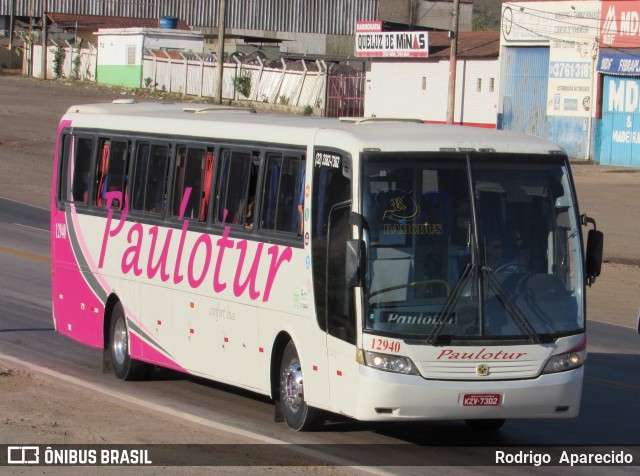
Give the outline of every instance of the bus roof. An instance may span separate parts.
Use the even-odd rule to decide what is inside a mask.
[[[180,103],[137,103],[131,100],[118,100],[114,102],[71,106],[62,121],[72,121],[73,128],[102,129],[116,131],[131,131],[147,134],[194,137],[205,139],[244,140],[251,138],[252,142],[282,144],[305,147],[310,144],[339,148],[354,147],[358,150],[395,151],[429,151],[484,150],[512,153],[556,154],[564,152],[554,143],[531,135],[473,127],[425,124],[418,120],[374,118],[355,118],[341,119],[259,113],[252,109],[206,104]]]

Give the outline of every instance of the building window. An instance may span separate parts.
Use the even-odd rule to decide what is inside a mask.
[[[482,90],[482,80],[481,78],[477,78],[476,88],[476,92],[481,92]]]
[[[490,92],[494,92],[495,82],[495,78],[490,78],[489,81],[489,90]]]
[[[422,89],[424,92],[427,88],[427,79],[426,77],[422,77]]]
[[[136,64],[136,49],[135,45],[128,45],[126,48],[126,65],[132,65]]]

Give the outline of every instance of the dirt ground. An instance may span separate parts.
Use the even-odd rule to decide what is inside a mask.
[[[54,378],[36,373],[0,357],[0,444],[125,443],[137,444],[156,443],[250,443],[249,438],[186,422],[177,422],[169,416],[158,414],[140,424],[140,412],[148,411]],[[0,196],[26,202],[44,208],[49,208],[52,157],[58,120],[71,104],[105,101],[131,96],[130,92],[90,85],[36,80],[0,73]],[[640,304],[640,247],[636,236],[640,226],[640,170],[575,163],[573,169],[581,210],[597,220],[598,228],[605,232],[605,261],[602,274],[588,294],[589,318],[631,328],[635,326],[636,313]],[[327,468],[300,468],[299,473],[338,474],[344,471]],[[260,468],[260,472],[280,472],[279,468]],[[238,473],[246,473],[248,468],[237,468]],[[232,472],[234,468],[225,468],[225,472]]]

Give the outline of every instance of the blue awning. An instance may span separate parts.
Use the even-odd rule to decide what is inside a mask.
[[[619,75],[629,75],[636,76],[640,75],[640,50],[628,51],[613,50],[601,49],[598,54],[597,71],[604,73],[607,73]]]

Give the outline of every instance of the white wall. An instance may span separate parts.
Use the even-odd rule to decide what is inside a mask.
[[[142,34],[130,35],[99,35],[98,40],[98,65],[126,65],[127,55],[127,46],[135,46],[136,50],[136,57],[135,64],[142,65],[142,60],[144,37]]]
[[[189,51],[197,53],[203,53],[204,40],[199,32],[176,30],[131,28],[127,29],[101,29],[98,33],[98,56],[100,65],[126,65],[127,46],[135,46],[136,50],[135,65],[142,65],[144,48],[153,49],[167,49]]]
[[[163,33],[161,28],[153,33],[150,33],[145,36],[144,47],[150,49],[161,49],[165,48],[181,50],[197,53],[203,53],[204,43],[202,36],[198,37],[190,36],[181,36],[173,34]]]
[[[425,60],[394,60],[378,61],[374,60],[366,77],[365,108],[365,116],[418,118],[428,122],[446,122],[449,67],[449,61]],[[458,60],[457,71],[455,110],[454,122],[485,127],[495,127],[497,119],[497,108],[499,84],[499,59]],[[481,79],[480,92],[477,91],[478,79]],[[493,91],[490,90],[490,84],[493,77]]]

